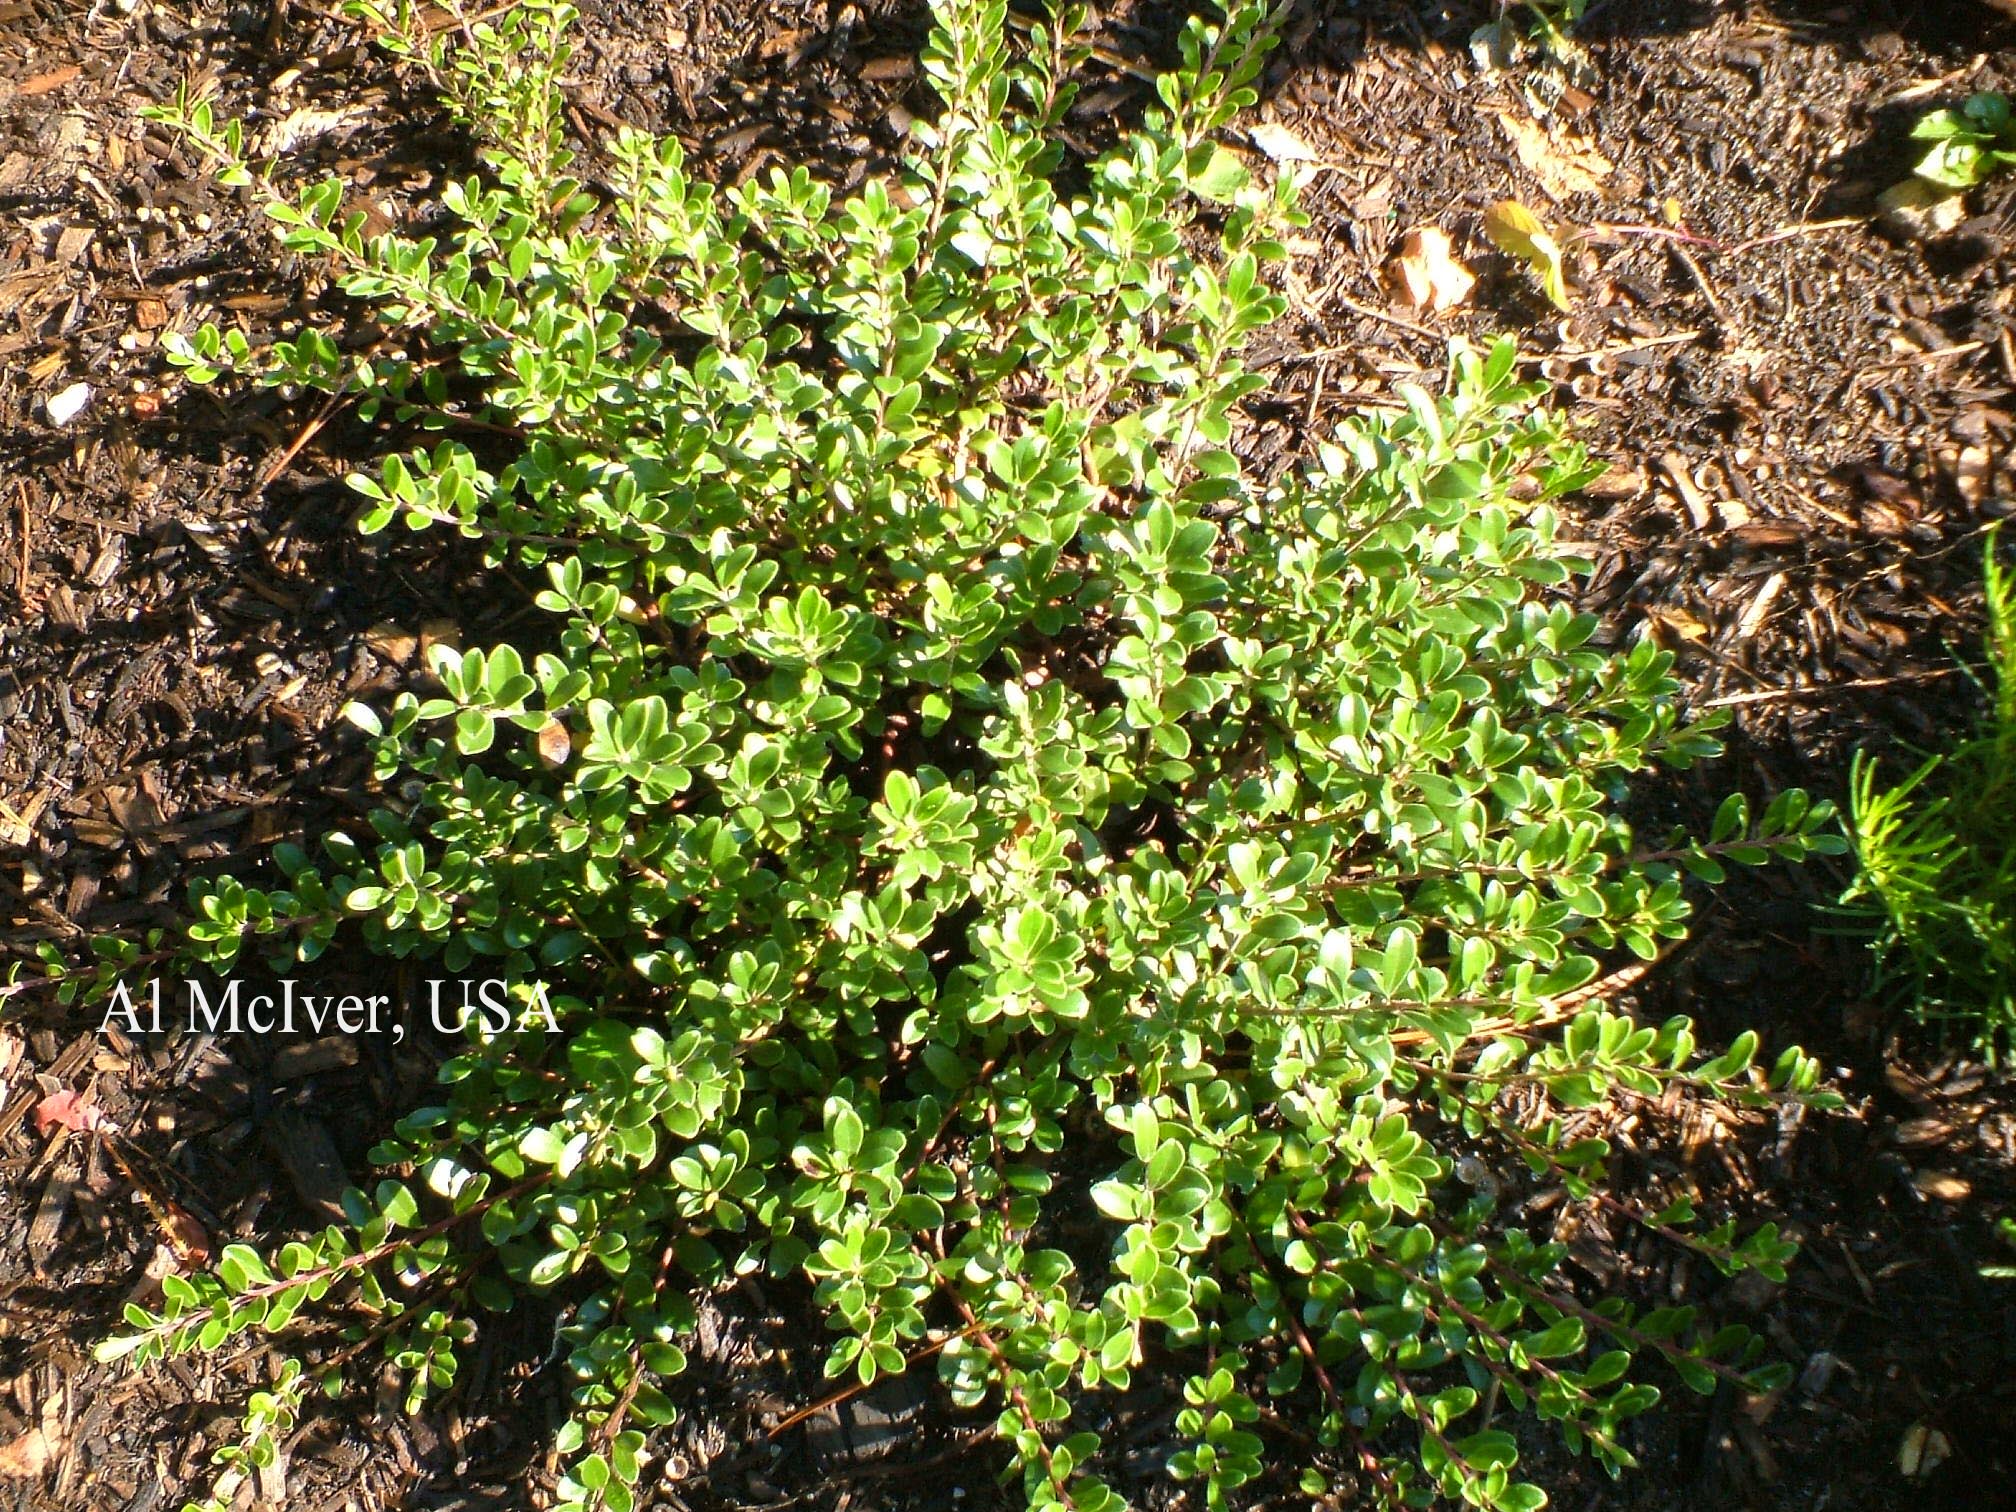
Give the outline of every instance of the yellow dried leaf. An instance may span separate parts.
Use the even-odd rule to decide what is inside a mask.
[[[1710,627],[1684,608],[1674,607],[1647,611],[1656,641],[1669,647],[1676,642],[1702,642],[1710,636]]]
[[[1534,212],[1518,201],[1509,199],[1498,202],[1484,212],[1483,225],[1486,236],[1500,250],[1525,262],[1532,268],[1550,302],[1565,312],[1571,308],[1567,290],[1564,255],[1561,243]]]

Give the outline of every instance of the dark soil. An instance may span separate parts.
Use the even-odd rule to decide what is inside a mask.
[[[1614,640],[1647,630],[1678,650],[1694,704],[1732,711],[1731,759],[1645,798],[1651,820],[1695,820],[1728,785],[1839,792],[1853,751],[1945,740],[1969,711],[1952,659],[1974,634],[1981,531],[2015,498],[2016,183],[1978,192],[1970,220],[1928,244],[1872,227],[1873,196],[1908,171],[1915,115],[2016,74],[2016,30],[1981,0],[1859,5],[1596,3],[1582,29],[1592,72],[1571,80],[1539,59],[1487,74],[1469,46],[1486,4],[1339,3],[1296,8],[1256,118],[1288,128],[1312,155],[1291,315],[1255,354],[1274,384],[1250,402],[1249,451],[1285,463],[1347,412],[1440,372],[1447,337],[1511,331],[1614,469],[1576,508],[1598,568],[1584,595]],[[336,405],[181,385],[158,356],[161,334],[220,318],[261,342],[331,321],[356,345],[376,334],[140,110],[191,78],[288,146],[283,180],[341,175],[355,208],[400,224],[470,155],[423,90],[316,3],[0,0],[0,960],[172,922],[186,880],[206,867],[257,868],[271,844],[356,822],[379,798],[336,709],[406,680],[423,638],[504,634],[530,599],[436,538],[357,537],[341,476],[394,445]],[[2016,1406],[2016,1285],[1978,1279],[1995,1218],[2016,1208],[2016,1082],[1945,1051],[1863,998],[1864,959],[1821,911],[1844,877],[1823,864],[1743,878],[1705,901],[1697,937],[1641,989],[1639,1007],[1807,1045],[1834,1073],[1849,1110],[1792,1122],[1734,1120],[1688,1104],[1622,1110],[1623,1179],[1797,1226],[1807,1247],[1786,1289],[1737,1286],[1578,1207],[1549,1213],[1593,1289],[1688,1301],[1760,1328],[1801,1373],[1769,1402],[1671,1395],[1636,1431],[1644,1470],[1614,1484],[1532,1442],[1557,1505],[1583,1512],[1717,1503],[1778,1510],[2009,1505]],[[0,1050],[0,1507],[150,1512],[194,1493],[264,1355],[185,1359],[142,1381],[90,1360],[125,1300],[172,1259],[173,1203],[215,1244],[309,1227],[432,1073],[429,1046],[376,1039],[126,1042],[35,992],[8,997]],[[892,157],[927,100],[906,64],[923,35],[918,11],[795,0],[592,1],[569,95],[584,139],[624,122],[680,134],[703,170],[725,180],[804,160],[846,185]],[[818,1329],[801,1297],[747,1289],[709,1305],[652,1506],[992,1505],[998,1452],[924,1388],[885,1390],[771,1434],[820,1395]],[[292,1508],[533,1506],[549,1469],[536,1425],[560,1399],[553,1318],[525,1309],[488,1331],[464,1381],[430,1411],[313,1412],[262,1492]],[[1481,236],[1481,211],[1508,195],[1584,229],[1567,317]],[[1103,57],[1074,127],[1090,140],[1149,98],[1126,64],[1169,60],[1168,10],[1118,3],[1101,20]],[[1398,311],[1384,273],[1408,229],[1440,225],[1482,280],[1467,305],[1440,317]],[[1144,1505],[1174,1504],[1157,1472],[1175,1402],[1134,1392],[1104,1427]],[[137,1146],[35,1131],[30,1107],[57,1089],[83,1092]],[[92,395],[71,424],[52,426],[47,401],[82,381]],[[390,991],[382,965],[335,962],[333,979]],[[1900,1470],[1906,1439],[1944,1462]]]

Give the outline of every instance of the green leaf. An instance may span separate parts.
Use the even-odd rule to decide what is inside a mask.
[[[1215,144],[1198,150],[1202,162],[1194,160],[1188,180],[1191,191],[1200,197],[1216,203],[1228,202],[1251,183],[1250,174],[1238,157],[1224,146]]]
[[[518,1142],[517,1151],[529,1161],[545,1165],[557,1165],[565,1158],[565,1141],[550,1128],[536,1127],[527,1132]]]

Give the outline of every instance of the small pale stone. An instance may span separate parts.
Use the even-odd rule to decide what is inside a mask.
[[[1964,195],[1914,177],[1903,181],[1883,193],[1877,200],[1881,223],[1894,233],[1912,240],[1924,240],[1942,235],[1958,226],[1965,216]]]
[[[84,411],[92,395],[91,386],[86,382],[78,382],[48,397],[44,404],[49,423],[57,427],[67,427]]]

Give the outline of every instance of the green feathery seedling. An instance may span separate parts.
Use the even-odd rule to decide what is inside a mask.
[[[1901,997],[1922,1017],[1958,1023],[1990,1056],[2006,1053],[2016,1029],[2016,575],[1999,561],[1993,530],[1985,553],[1988,711],[1981,728],[1949,754],[1929,756],[1895,786],[1883,782],[1879,761],[1857,755],[1846,826],[1854,842],[1857,870],[1843,903],[1874,926],[1879,991]]]
[[[1608,1143],[1571,1133],[1575,1112],[1675,1087],[1738,1103],[1816,1097],[1817,1066],[1794,1050],[1760,1066],[1754,1034],[1704,1058],[1685,1020],[1643,1026],[1589,994],[1618,956],[1651,959],[1684,930],[1686,878],[1842,846],[1828,808],[1787,792],[1757,818],[1731,798],[1704,840],[1635,838],[1615,807],[1635,773],[1712,756],[1713,734],[1678,718],[1670,657],[1646,641],[1610,652],[1556,592],[1579,571],[1550,505],[1595,472],[1503,345],[1455,354],[1446,392],[1349,425],[1278,483],[1257,479],[1235,448],[1241,402],[1266,386],[1237,353],[1285,308],[1268,279],[1298,218],[1290,184],[1262,185],[1216,136],[1252,100],[1275,17],[1253,0],[1191,23],[1141,125],[1065,178],[1060,141],[1083,14],[1066,8],[1013,55],[999,2],[939,0],[922,70],[941,103],[904,167],[841,200],[803,168],[721,191],[690,177],[677,142],[621,133],[598,180],[576,178],[561,122],[568,6],[529,0],[449,38],[428,36],[408,8],[351,7],[430,74],[485,145],[485,173],[446,187],[444,236],[368,235],[332,180],[270,207],[290,250],[330,261],[406,347],[347,353],[316,330],[257,354],[210,326],[173,348],[186,373],[356,394],[366,415],[439,435],[356,479],[363,527],[456,530],[539,582],[547,650],[433,648],[439,691],[351,712],[415,807],[277,854],[281,879],[200,886],[181,959],[223,971],[247,953],[308,960],[337,940],[515,983],[528,1017],[502,1031],[472,1023],[437,1092],[377,1149],[385,1176],[340,1225],[167,1284],[103,1353],[135,1362],[363,1311],[349,1355],[379,1341],[421,1405],[495,1311],[565,1297],[561,1508],[630,1510],[702,1290],[750,1273],[802,1279],[833,1335],[827,1370],[866,1384],[927,1357],[951,1402],[998,1413],[1004,1467],[1032,1507],[1120,1505],[1083,1405],[1153,1369],[1185,1378],[1171,1470],[1217,1507],[1262,1476],[1323,1496],[1531,1511],[1506,1413],[1532,1413],[1614,1472],[1663,1371],[1700,1390],[1777,1379],[1744,1328],[1702,1329],[1690,1309],[1584,1299],[1509,1196],[1525,1179],[1607,1204],[1721,1268],[1779,1276],[1793,1249],[1774,1229],[1643,1210],[1604,1191]],[[163,111],[240,184],[269,182],[203,101]],[[106,941],[98,969],[58,977],[71,997],[103,995],[146,943]],[[455,438],[469,421],[527,440],[498,467]],[[331,1390],[351,1389],[312,1337],[300,1346]],[[1457,1160],[1498,1164],[1493,1183],[1452,1181]],[[1298,1423],[1291,1466],[1265,1434]]]

